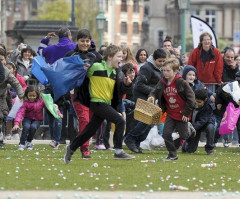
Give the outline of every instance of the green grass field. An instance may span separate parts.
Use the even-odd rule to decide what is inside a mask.
[[[179,151],[179,161],[163,162],[162,159],[168,155],[165,147],[155,151],[144,151],[144,154],[136,154],[136,160],[113,160],[113,151],[98,151],[92,150],[92,159],[88,160],[82,159],[79,150],[73,156],[72,161],[69,165],[65,165],[63,161],[63,157],[65,153],[65,147],[61,145],[59,151],[53,151],[51,147],[47,145],[35,145],[33,151],[18,151],[16,145],[10,145],[0,148],[0,190],[62,190],[107,191],[112,190],[135,191],[169,191],[169,184],[180,185],[189,188],[190,191],[222,191],[223,189],[234,192],[240,190],[240,148],[216,148],[216,153],[211,156],[207,156],[203,148],[199,148],[195,154],[184,154]],[[200,164],[213,162],[218,164],[216,168],[202,168]],[[144,163],[140,160],[150,160],[155,159],[156,163]],[[98,167],[93,167],[94,162],[98,164]]]

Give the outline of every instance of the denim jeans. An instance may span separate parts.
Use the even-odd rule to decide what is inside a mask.
[[[23,124],[23,128],[20,140],[20,144],[25,145],[26,140],[28,142],[32,142],[34,136],[37,129],[39,128],[40,124],[41,121],[29,119],[30,118],[25,118],[22,123]]]
[[[59,118],[54,118],[54,116],[48,112],[47,116],[48,114],[49,130],[51,135],[51,139],[57,142],[58,144],[59,142],[61,137],[62,125],[62,120],[61,118],[57,119]]]
[[[136,126],[127,134],[125,139],[129,140],[133,142],[138,146],[140,145],[140,142],[144,141],[147,137],[150,131],[153,126],[154,125],[149,125],[142,122],[137,122]]]

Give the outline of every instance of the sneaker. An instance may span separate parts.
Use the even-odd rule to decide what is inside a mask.
[[[58,150],[59,144],[60,143],[55,142],[57,141],[51,140],[49,144],[53,149]]]
[[[5,137],[6,140],[11,140],[11,136],[12,138],[11,134],[7,134]]]
[[[229,147],[229,143],[228,140],[224,140],[223,145],[226,149],[227,148]]]
[[[33,146],[31,142],[26,142],[26,147],[28,151],[29,149],[29,151],[33,149]]]
[[[127,139],[125,139],[124,142],[128,148],[130,150],[135,153],[140,153],[140,152],[135,143]]]
[[[98,150],[105,150],[107,148],[102,144],[98,145],[95,145],[95,149]]]
[[[64,157],[64,160],[65,164],[69,164],[71,160],[71,158],[74,152],[70,149],[70,145],[66,146],[66,153]]]
[[[207,150],[207,155],[213,155],[215,153],[214,150],[209,150],[208,152]]]
[[[87,159],[91,158],[91,153],[89,149],[90,148],[83,148],[85,149],[81,149],[82,157],[83,159]]]
[[[25,147],[25,145],[19,144],[18,150],[21,151],[23,151]]]
[[[189,137],[194,138],[196,135],[196,131],[192,124],[189,122],[188,121],[188,125]]]
[[[167,158],[163,159],[163,161],[171,161],[178,160],[178,155],[176,154],[168,154]]]
[[[5,144],[1,139],[0,143],[0,147],[4,146]]]
[[[114,159],[122,159],[126,160],[135,159],[135,156],[130,155],[126,153],[123,151],[119,154],[114,153],[116,154],[114,154]]]
[[[20,140],[20,137],[18,133],[14,134],[13,134],[11,138],[13,140]]]

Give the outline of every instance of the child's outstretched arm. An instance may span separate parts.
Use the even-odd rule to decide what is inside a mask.
[[[15,127],[12,128],[12,131],[19,130],[20,130],[19,124],[18,126],[17,124],[13,126]]]

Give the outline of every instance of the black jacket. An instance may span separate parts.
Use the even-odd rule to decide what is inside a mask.
[[[229,64],[228,66],[225,62],[224,65],[222,77],[222,82],[230,82],[235,81],[236,75],[237,72],[239,71],[238,66],[234,69],[233,70]]]
[[[215,118],[214,118],[212,106],[209,103],[209,101],[206,101],[202,107],[198,109],[194,109],[198,111],[197,115],[196,116],[195,120],[192,124],[196,131],[198,131],[204,128],[209,124],[213,124],[214,126],[215,122]]]

